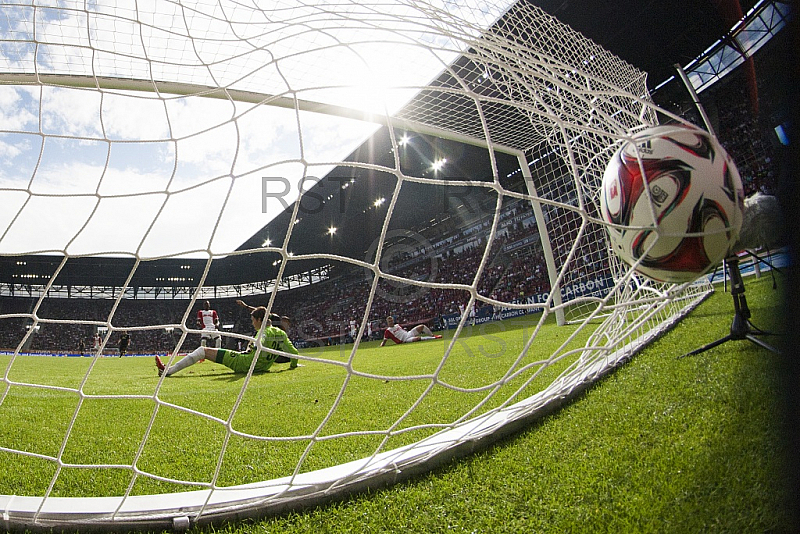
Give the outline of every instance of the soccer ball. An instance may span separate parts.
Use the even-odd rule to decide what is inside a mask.
[[[728,256],[738,239],[743,217],[743,189],[738,170],[722,146],[708,132],[692,127],[671,125],[652,127],[637,133],[614,153],[605,170],[600,195],[601,216],[606,221],[611,247],[624,262],[635,267],[637,272],[656,281],[678,283],[689,282],[704,274]]]

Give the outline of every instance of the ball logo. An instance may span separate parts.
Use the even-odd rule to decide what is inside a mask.
[[[620,191],[620,185],[618,180],[611,180],[608,186],[607,195],[607,206],[609,213],[616,217],[619,213],[621,208],[622,202]]]
[[[637,146],[638,150],[640,153],[649,155],[653,154],[652,144],[652,140],[649,139],[643,142],[638,145]]]
[[[654,202],[660,207],[666,202],[669,196],[668,192],[663,189],[657,185],[653,185],[650,190]]]

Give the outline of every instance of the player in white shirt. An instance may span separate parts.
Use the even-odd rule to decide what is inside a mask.
[[[388,315],[387,320],[387,327],[384,333],[384,338],[379,346],[383,347],[389,339],[397,344],[434,339],[440,339],[442,335],[434,335],[427,325],[421,324],[409,330],[405,330],[402,326],[394,322],[394,318]]]
[[[352,339],[355,340],[358,330],[357,322],[353,319],[352,318],[349,322],[349,332]]]
[[[469,323],[473,326],[475,326],[476,309],[477,303],[470,307],[468,314]],[[463,304],[458,304],[459,312],[459,317],[463,317],[467,307]]]
[[[221,348],[221,335],[219,332],[220,321],[217,312],[212,309],[209,301],[204,301],[204,309],[198,311],[197,318],[198,328],[202,329],[201,340],[201,346],[206,347],[209,339],[213,339],[215,348]]]

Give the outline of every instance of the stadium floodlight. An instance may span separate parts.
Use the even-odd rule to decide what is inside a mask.
[[[607,159],[634,128],[657,122],[657,113],[681,121],[649,100],[645,74],[529,3],[506,0],[407,0],[253,3],[228,0],[164,2],[35,2],[0,4],[0,150],[6,159],[1,188],[0,255],[52,254],[64,259],[55,272],[19,285],[32,294],[29,308],[0,318],[31,323],[9,355],[0,355],[0,416],[17,424],[35,424],[39,417],[13,418],[12,400],[52,396],[72,400],[60,423],[0,441],[4,473],[22,475],[0,489],[3,527],[15,530],[110,530],[176,528],[285,511],[400,480],[432,468],[519,429],[577,395],[675,324],[712,290],[708,283],[669,285],[643,279],[609,252],[599,208],[599,189]],[[343,359],[302,351],[303,372],[321,368],[337,377],[337,390],[315,397],[320,414],[309,429],[269,427],[251,369],[243,380],[227,381],[226,399],[178,400],[169,380],[152,370],[151,382],[135,389],[94,391],[105,347],[121,332],[120,311],[131,296],[136,269],[143,263],[192,256],[207,260],[205,271],[152,290],[153,299],[184,294],[180,312],[169,315],[166,306],[133,329],[132,338],[174,327],[169,353],[179,356],[199,333],[188,318],[212,288],[205,286],[211,262],[246,254],[271,260],[279,273],[251,290],[272,308],[293,267],[315,262],[352,268],[365,288],[318,307],[340,325],[346,304],[357,310],[356,334]],[[411,377],[386,370],[360,371],[361,341],[385,307],[407,310],[431,293],[461,299],[467,310],[479,307],[497,321],[518,317],[528,321],[509,359],[484,384],[463,384],[448,374],[472,328],[469,312],[450,316],[453,337],[434,366]],[[338,167],[383,177],[372,207],[386,206],[377,236],[365,237],[365,227],[339,228],[336,240],[374,243],[366,258],[300,251],[302,196],[311,181]],[[100,287],[104,317],[49,318],[44,312],[65,261],[106,255],[134,258],[123,287]],[[98,329],[104,341],[78,382],[55,386],[29,377],[26,352],[34,335],[64,325]],[[400,167],[397,147],[409,143],[402,131],[476,149],[487,174],[437,180]],[[467,226],[427,235],[396,226],[397,215],[420,198],[443,198],[455,189],[496,199]],[[124,402],[138,407],[122,418],[136,429],[117,437],[132,447],[129,457],[104,462],[91,455],[101,447],[72,445],[96,430],[90,410]],[[541,276],[537,291],[507,298],[487,288],[498,248],[512,254],[519,245],[530,253],[508,276]],[[414,393],[385,403],[379,398],[357,408],[377,415],[362,428],[349,427],[348,394],[367,383]],[[464,278],[443,271],[392,271],[412,257],[438,267],[442,243],[461,238],[457,252],[479,249],[474,260],[454,267]],[[193,446],[182,450],[170,432],[185,418],[209,431],[212,445],[202,457]],[[238,247],[288,208],[286,234],[246,251]],[[364,140],[379,131],[390,139],[392,156],[348,158]],[[557,348],[542,354],[536,346],[545,323],[571,327]],[[118,494],[93,495],[95,477],[121,480]],[[179,477],[159,462],[165,449],[192,471]],[[500,159],[513,161],[521,180],[513,184],[501,179]],[[317,450],[343,450],[333,465],[323,465]],[[497,238],[521,225],[527,232],[512,243]],[[256,341],[248,332],[223,334],[230,341]],[[464,402],[455,412],[442,405],[444,395]],[[350,449],[355,439],[369,449]],[[43,400],[41,414],[54,413]]]

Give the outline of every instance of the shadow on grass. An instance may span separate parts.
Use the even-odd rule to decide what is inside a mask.
[[[230,373],[210,375],[202,375],[186,376],[183,378],[206,378],[218,382],[234,383],[242,380],[248,375],[245,373],[241,373],[230,372]],[[287,367],[285,368],[272,369],[262,372],[253,372],[252,377],[267,375],[275,375],[298,370]]]

